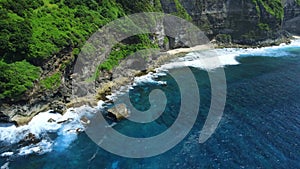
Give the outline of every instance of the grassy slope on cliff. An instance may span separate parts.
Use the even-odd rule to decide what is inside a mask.
[[[35,1],[29,0],[20,1],[6,0],[1,0],[0,5],[0,69],[8,70],[0,72],[0,78],[1,84],[0,99],[7,98],[15,98],[22,94],[32,86],[34,80],[40,78],[37,74],[28,77],[26,73],[12,73],[7,68],[11,70],[16,69],[26,70],[26,68],[39,72],[39,67],[55,54],[66,48],[71,48],[75,49],[81,47],[88,37],[100,27],[112,20],[124,15],[122,8],[114,1],[104,0],[98,3],[92,0],[39,0]],[[50,90],[51,82],[51,77],[47,77],[41,80],[41,86]],[[17,83],[11,79],[12,74],[15,79],[27,79],[23,86],[18,86],[21,80]],[[54,73],[56,81],[60,78],[61,73]]]

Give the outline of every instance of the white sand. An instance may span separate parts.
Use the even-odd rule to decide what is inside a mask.
[[[214,45],[212,44],[207,44],[203,45],[198,45],[193,47],[187,48],[181,48],[170,50],[165,53],[167,53],[171,55],[174,55],[180,53],[187,53],[195,51],[206,50],[215,48],[214,47]]]

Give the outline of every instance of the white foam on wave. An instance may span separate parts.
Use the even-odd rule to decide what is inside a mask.
[[[13,152],[5,152],[0,155],[2,157],[8,157],[13,155],[15,153]]]
[[[32,154],[37,154],[41,155],[52,151],[52,142],[50,142],[46,140],[42,140],[42,141],[34,145],[31,145],[23,147],[20,149],[18,155],[22,156]]]
[[[214,69],[228,65],[236,65],[240,63],[235,59],[238,57],[249,57],[253,56],[274,57],[280,57],[291,56],[291,53],[287,49],[300,47],[300,39],[294,40],[289,44],[282,44],[278,46],[265,47],[259,48],[249,48],[245,49],[239,48],[233,48],[215,49],[203,51],[198,51],[189,53],[184,57],[172,60],[172,62],[164,65],[159,68],[158,71],[171,69],[183,67],[188,66],[198,68],[209,71]]]
[[[161,71],[157,73],[150,72],[147,74],[143,76],[137,77],[135,77],[134,81],[133,86],[136,86],[147,83],[161,85],[165,85],[166,83],[165,81],[161,81],[155,80],[161,76],[165,76],[166,74],[165,72]]]
[[[170,63],[164,64],[166,65],[161,66],[160,70],[167,70],[186,66],[200,68],[206,70],[211,70],[215,69],[219,67],[223,67],[225,65],[236,65],[240,63],[235,60],[235,58],[239,55],[235,52],[232,52],[224,50],[220,50],[216,49],[216,50],[203,51],[195,52],[188,53],[185,57],[174,60]]]
[[[0,169],[9,169],[9,162],[7,162],[3,165],[2,165]]]
[[[27,125],[23,126],[17,127],[13,125],[4,127],[0,127],[0,141],[5,144],[14,144],[18,143],[31,133],[37,138],[42,139],[39,143],[26,146],[16,150],[16,154],[23,156],[23,155],[36,154],[43,154],[51,151],[54,149],[59,152],[64,150],[76,139],[79,132],[83,131],[85,127],[81,122],[81,118],[84,116],[88,118],[92,118],[97,109],[101,108],[104,103],[103,101],[99,101],[98,106],[94,108],[88,106],[84,106],[74,109],[68,109],[66,113],[63,115],[56,113],[51,113],[51,111],[44,112],[40,113],[31,120]],[[52,140],[46,135],[49,133],[56,133],[57,135],[56,140]],[[5,158],[14,154],[14,152],[7,152],[0,155]]]
[[[47,120],[52,119],[57,120],[62,117],[62,115],[53,113],[49,113],[51,112],[49,111],[41,113],[40,114],[34,117],[33,118],[28,124],[28,125],[17,127],[13,125],[12,125],[8,127],[0,127],[0,141],[5,143],[14,144],[20,142],[24,137],[30,133],[34,134],[37,138],[40,138],[41,134],[42,134],[46,131],[50,132],[54,132],[58,130],[60,127],[60,125],[56,123],[51,123]]]
[[[286,43],[281,44],[278,46],[273,46],[258,48],[252,48],[244,49],[240,49],[240,57],[258,56],[269,57],[282,57],[291,56],[291,54],[288,50],[288,49],[293,48],[300,48],[300,41],[299,39],[297,40],[292,40],[290,44],[284,44]]]

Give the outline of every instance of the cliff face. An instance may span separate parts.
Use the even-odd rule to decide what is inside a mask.
[[[283,17],[283,7],[280,0],[274,0],[271,2],[266,2],[259,0],[180,0],[180,4],[184,7],[187,13],[192,17],[192,21],[204,31],[206,32],[207,36],[211,39],[215,38],[220,41],[230,42],[249,45],[254,45],[268,39],[275,39],[279,37],[279,33],[281,29],[281,25]],[[161,0],[162,6],[165,13],[172,13],[176,12],[176,3],[171,0]]]
[[[285,14],[284,22],[283,25],[283,29],[288,31],[289,32],[293,34],[300,35],[300,28],[299,30],[300,24],[300,1],[294,0],[286,0],[284,8]]]

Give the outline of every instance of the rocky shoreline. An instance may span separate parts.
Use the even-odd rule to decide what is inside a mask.
[[[155,69],[159,67],[163,64],[175,58],[184,56],[186,53],[194,51],[201,50],[212,49],[215,45],[211,44],[209,45],[201,45],[189,48],[181,48],[157,53],[157,56],[151,57],[153,59],[148,59],[144,65],[145,66],[142,70],[140,69],[136,69],[128,68],[128,64],[124,63],[129,60],[128,59],[121,62],[120,65],[111,71],[107,71],[103,72],[101,76],[96,80],[97,86],[97,92],[95,95],[91,95],[79,98],[71,99],[65,102],[64,96],[53,97],[43,101],[36,103],[15,104],[15,105],[4,104],[0,106],[1,109],[0,114],[0,123],[12,123],[18,126],[26,125],[32,118],[41,112],[44,112],[49,110],[53,110],[53,112],[64,114],[68,108],[74,108],[79,107],[84,105],[88,105],[92,107],[97,105],[99,100],[103,100],[107,102],[112,102],[106,96],[110,95],[118,91],[122,86],[126,86],[132,84],[135,77],[143,76],[151,72],[155,72]],[[71,94],[73,90],[70,90],[71,86],[66,86],[69,88],[67,93]],[[70,78],[68,81],[72,81]]]
[[[68,81],[69,83],[61,88],[57,93],[53,93],[54,97],[38,102],[18,104],[12,105],[4,104],[0,106],[0,123],[12,123],[18,126],[21,126],[26,124],[35,116],[41,112],[52,110],[55,112],[63,114],[69,108],[74,108],[79,107],[84,105],[88,105],[92,107],[97,105],[98,101],[101,100],[108,102],[112,102],[106,96],[110,95],[120,90],[122,86],[126,86],[132,84],[135,77],[143,76],[151,72],[155,72],[155,69],[175,58],[181,57],[188,53],[193,51],[206,50],[216,48],[253,48],[253,46],[245,45],[241,45],[229,43],[217,43],[216,41],[212,41],[212,43],[205,45],[201,45],[189,48],[180,48],[158,53],[153,57],[149,59],[144,63],[145,67],[142,69],[136,69],[128,67],[128,59],[127,59],[120,63],[120,65],[111,71],[105,71],[96,81],[97,93],[93,95],[86,96],[81,98],[71,99],[70,96],[72,92],[72,80],[71,76],[69,77],[64,77],[64,81]],[[271,46],[278,45],[282,43],[289,43],[292,38],[281,38],[283,39],[272,40],[266,41],[260,45],[254,47],[258,47]],[[65,93],[67,93],[68,97],[64,96]],[[62,89],[65,92],[61,92]]]

